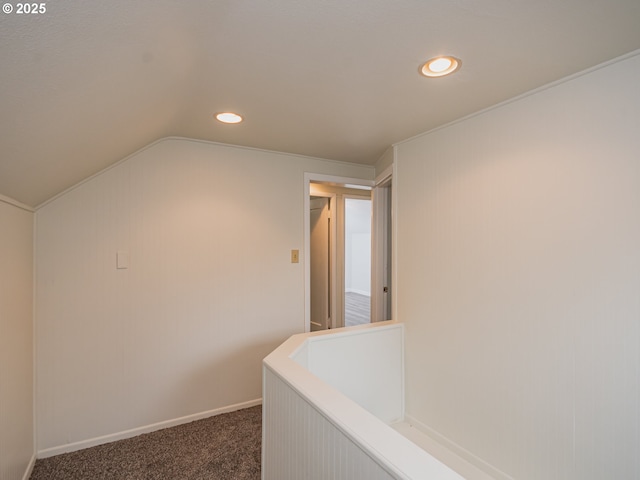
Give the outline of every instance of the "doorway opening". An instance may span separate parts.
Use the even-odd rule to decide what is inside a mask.
[[[305,300],[304,331],[329,329],[392,319],[391,278],[392,267],[391,228],[391,169],[387,170],[376,181],[309,173],[304,174],[304,236]],[[360,301],[358,318],[351,314],[350,300],[355,297]],[[361,214],[351,221],[346,221],[345,211],[359,210]],[[323,240],[324,245],[318,248],[311,245],[313,236]],[[327,214],[320,213],[326,204]],[[319,224],[324,230],[315,231]],[[368,277],[368,282],[362,277]]]
[[[313,331],[336,328],[370,322],[370,247],[371,237],[364,239],[367,259],[363,262],[363,254],[356,249],[364,242],[360,232],[371,228],[371,187],[366,186],[339,184],[328,182],[311,181],[309,187],[309,275],[310,307],[309,330]],[[351,314],[348,323],[345,313],[354,311],[352,302],[347,311],[347,299],[351,300],[357,297],[360,301],[357,310],[361,315],[357,323]],[[369,202],[368,209],[351,201],[362,200]],[[355,288],[361,295],[349,295]]]

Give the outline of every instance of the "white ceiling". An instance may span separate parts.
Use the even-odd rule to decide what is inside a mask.
[[[219,0],[49,0],[44,15],[0,14],[0,193],[34,206],[155,140],[167,136],[182,136],[373,165],[389,145],[571,74],[640,48],[640,0]],[[438,54],[453,54],[462,60],[462,69],[452,77],[428,80],[417,73],[421,63]],[[212,113],[230,109],[247,117],[242,125],[226,126],[215,122]]]

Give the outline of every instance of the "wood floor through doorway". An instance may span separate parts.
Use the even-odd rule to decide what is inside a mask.
[[[368,296],[352,292],[347,292],[345,295],[345,326],[352,326],[370,323],[370,297]]]

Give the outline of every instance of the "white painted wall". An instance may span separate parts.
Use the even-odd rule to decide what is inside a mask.
[[[0,198],[0,480],[20,480],[27,470],[34,455],[33,392],[33,212],[16,206]]]
[[[40,451],[252,400],[261,397],[261,360],[290,334],[304,331],[304,262],[290,264],[290,249],[303,249],[303,181],[304,171],[372,179],[373,168],[296,156],[181,139],[167,139],[154,144],[38,209],[36,215],[37,381],[38,447]],[[129,269],[115,269],[117,251],[128,252]]]
[[[345,203],[345,291],[370,296],[371,292],[371,200],[346,198]]]
[[[503,472],[505,477],[521,480],[628,480],[640,478],[640,164],[640,56],[634,56],[398,145],[397,153],[398,291],[398,319],[406,323],[406,412],[436,435]]]
[[[347,236],[347,259],[350,261],[346,264],[347,276],[348,281],[346,287],[346,292],[353,292],[368,296],[371,296],[371,233],[354,233]]]

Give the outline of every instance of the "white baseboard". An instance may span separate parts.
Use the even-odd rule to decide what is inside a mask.
[[[31,458],[26,470],[22,478],[22,480],[28,480],[30,477],[32,473],[35,464],[36,458],[36,454],[34,453]]]
[[[482,459],[478,457],[449,439],[416,419],[410,415],[405,415],[405,422],[438,444],[444,447],[479,470],[485,473],[495,480],[514,480],[513,478]]]
[[[37,452],[37,458],[46,458],[87,448],[124,439],[159,430],[230,412],[262,404],[262,398],[223,407],[203,412],[156,423],[116,433],[93,438],[60,446],[44,449]]]

